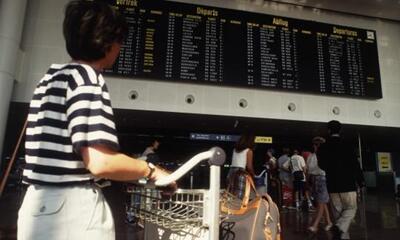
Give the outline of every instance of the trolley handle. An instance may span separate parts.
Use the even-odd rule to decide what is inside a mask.
[[[226,156],[224,150],[219,147],[214,147],[209,150],[204,152],[202,152],[194,156],[180,167],[169,175],[161,178],[155,181],[154,184],[157,187],[162,187],[167,186],[171,184],[179,179],[202,161],[209,159],[209,162],[208,160],[209,165],[221,166],[224,164]]]

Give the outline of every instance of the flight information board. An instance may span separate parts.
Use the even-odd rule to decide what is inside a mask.
[[[122,46],[120,55],[112,69],[106,70],[106,73],[136,78],[148,78],[164,81],[203,83],[228,86],[249,87],[260,89],[272,89],[289,91],[375,99],[382,98],[381,84],[378,58],[376,32],[372,30],[368,30],[256,13],[176,2],[157,0],[105,0],[123,12],[129,25],[129,34]]]

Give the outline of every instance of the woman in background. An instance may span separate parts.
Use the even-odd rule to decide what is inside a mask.
[[[308,155],[307,161],[307,165],[308,173],[310,177],[312,184],[312,193],[316,202],[317,206],[317,210],[316,215],[312,223],[308,228],[309,232],[316,233],[318,230],[318,226],[322,217],[324,216],[326,225],[324,229],[325,231],[329,231],[333,225],[331,221],[327,204],[329,201],[329,195],[327,190],[325,173],[318,165],[318,160],[316,154],[320,145],[326,141],[321,137],[315,137],[313,140],[313,149],[312,153]]]
[[[274,155],[274,149],[268,149],[265,156],[265,162],[262,167],[261,173],[257,176],[255,177],[255,181],[257,189],[258,194],[265,194],[269,192],[270,183],[271,181],[275,176],[271,176],[275,174],[275,171],[277,162],[276,158],[272,155]]]
[[[254,141],[255,139],[254,135],[250,134],[243,134],[236,143],[233,151],[231,164],[227,179],[228,191],[240,198],[243,198],[245,190],[246,175],[249,174],[253,179],[255,175],[253,161],[253,150],[255,145]]]
[[[240,169],[245,170],[253,177],[255,176],[253,161],[253,150],[255,145],[254,141],[255,139],[254,135],[250,134],[243,134],[236,143],[233,151],[232,158],[232,162],[230,168],[229,175],[228,173],[228,178],[235,172]]]

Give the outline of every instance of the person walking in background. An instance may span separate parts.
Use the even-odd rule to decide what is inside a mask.
[[[265,156],[265,163],[263,164],[261,173],[257,176],[255,178],[255,182],[257,189],[258,193],[260,194],[269,193],[270,181],[274,172],[276,168],[277,161],[275,157],[273,156],[274,150],[272,149],[268,149]]]
[[[266,157],[266,166],[269,171],[269,173],[273,175],[274,174],[272,174],[277,167],[277,160],[274,156],[275,152],[274,149],[270,148],[267,150]]]
[[[306,201],[307,201],[308,207],[312,207],[312,205],[311,201],[308,196],[305,195],[306,171],[306,166],[305,161],[303,157],[299,155],[299,150],[295,149],[294,148],[293,153],[293,154],[290,158],[290,160],[283,165],[284,168],[289,170],[292,174],[293,178],[294,193],[295,201],[295,206],[298,211],[302,205],[303,194]]]
[[[290,150],[287,146],[282,149],[283,154],[279,157],[277,163],[277,167],[279,171],[279,178],[281,182],[282,190],[282,207],[283,209],[288,208],[293,208],[293,192],[292,194],[293,188],[293,184],[292,175],[290,171],[286,168],[283,166],[290,161]]]
[[[313,199],[311,192],[312,192],[311,188],[312,188],[311,184],[311,180],[308,169],[307,160],[310,155],[312,152],[307,149],[304,148],[301,152],[301,156],[302,156],[306,163],[306,168],[307,170],[305,174],[306,176],[306,180],[304,186],[304,194],[307,200],[308,199],[309,199],[307,207],[307,210],[310,212],[314,212],[315,210],[312,199]]]
[[[270,148],[267,150],[266,157],[266,161],[265,166],[267,170],[266,182],[267,188],[267,192],[269,192],[270,191],[271,181],[275,178],[277,177],[277,160],[274,155],[275,153],[274,149]]]
[[[148,162],[155,164],[159,164],[160,162],[160,158],[158,154],[156,152],[158,149],[160,145],[160,141],[156,139],[154,139],[149,146],[146,147],[140,158],[141,159],[145,160]]]
[[[160,141],[158,139],[154,139],[149,146],[148,145],[144,151],[141,156],[143,157],[147,157],[150,154],[155,154],[155,153],[159,147],[160,145]]]
[[[68,64],[52,64],[35,89],[33,98],[30,104],[26,134],[25,148],[26,152],[26,163],[23,175],[23,182],[29,185],[18,215],[17,238],[21,240],[44,239],[86,239],[109,240],[115,239],[114,221],[109,207],[96,180],[100,178],[123,181],[135,180],[141,178],[156,180],[169,174],[145,161],[133,159],[119,152],[119,145],[108,90],[101,73],[103,69],[112,67],[118,55],[122,43],[127,34],[127,26],[124,19],[118,12],[108,5],[99,1],[81,1],[69,1],[66,7],[63,28],[67,51],[73,60]]]
[[[355,151],[347,144],[343,140],[340,136],[341,125],[340,121],[332,120],[327,125],[329,136],[324,144],[321,145],[317,152],[317,156],[319,167],[326,172],[327,187],[330,197],[333,216],[335,220],[335,225],[330,229],[332,230],[334,239],[351,239],[348,232],[351,222],[355,216],[357,208],[357,187],[364,187],[364,180],[360,166]]]
[[[333,225],[330,217],[329,210],[327,205],[329,201],[329,195],[327,190],[325,172],[319,168],[316,154],[320,145],[326,141],[321,137],[315,137],[312,141],[312,152],[308,156],[306,162],[309,177],[310,181],[310,185],[312,189],[312,194],[317,206],[317,210],[316,215],[312,223],[308,228],[309,232],[315,233],[317,232],[320,221],[323,216],[325,217],[325,224],[324,230],[329,231]]]

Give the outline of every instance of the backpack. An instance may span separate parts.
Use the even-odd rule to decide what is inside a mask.
[[[281,230],[280,225],[280,220],[279,209],[268,194],[260,195],[256,191],[254,183],[250,175],[245,170],[239,170],[229,178],[229,181],[227,189],[222,195],[221,200],[221,213],[223,217],[220,226],[220,240],[280,240],[280,234]],[[244,193],[240,190],[240,196],[236,196],[238,187],[233,186],[240,182],[240,186],[244,186]],[[251,200],[251,193],[255,196]]]
[[[301,170],[297,171],[291,172],[294,170],[293,169],[293,159],[292,157],[286,162],[284,163],[285,167],[287,167],[292,174],[294,182],[295,181],[303,181],[305,179],[305,175],[303,171]],[[302,168],[301,165],[300,168]]]

